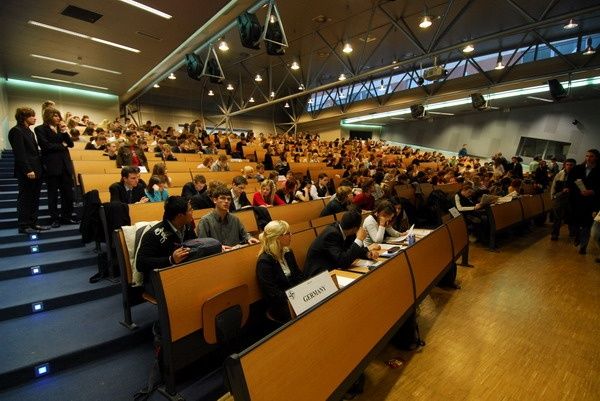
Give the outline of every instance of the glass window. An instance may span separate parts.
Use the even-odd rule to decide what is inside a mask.
[[[548,159],[554,156],[559,161],[564,161],[569,150],[571,144],[566,142],[554,141],[536,138],[525,137],[521,137],[517,151],[517,155],[525,157],[532,157],[539,156],[543,159]]]

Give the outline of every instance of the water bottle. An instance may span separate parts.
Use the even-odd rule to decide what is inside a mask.
[[[415,234],[409,234],[407,240],[409,241],[407,241],[409,246],[414,244],[416,241],[416,239]]]

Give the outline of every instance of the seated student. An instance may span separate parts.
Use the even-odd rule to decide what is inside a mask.
[[[324,173],[320,173],[318,176],[317,184],[311,186],[310,193],[311,199],[320,199],[325,197],[332,196],[335,192],[330,182],[328,175]]]
[[[382,243],[386,235],[389,237],[399,237],[403,234],[393,229],[392,224],[396,214],[396,210],[393,204],[386,200],[380,200],[377,204],[372,213],[366,217],[363,223],[363,228],[367,231],[367,235],[363,243],[368,246],[374,243]]]
[[[378,251],[381,247],[377,244],[373,244],[368,247],[364,246],[363,242],[367,234],[364,228],[361,227],[362,219],[360,213],[353,211],[349,211],[344,214],[339,222],[335,222],[324,229],[309,247],[304,268],[304,273],[306,277],[311,277],[324,271],[328,270],[349,268],[354,260],[358,258],[362,258],[377,259],[379,255]]]
[[[168,191],[165,187],[165,183],[164,178],[153,174],[149,180],[145,190],[146,197],[147,197],[149,202],[162,202],[166,200],[169,196]]]
[[[293,253],[290,248],[291,236],[289,224],[281,220],[273,220],[266,225],[259,237],[261,245],[256,267],[257,279],[262,292],[266,299],[270,316],[278,322],[285,322],[291,319],[287,302],[285,291],[303,281],[304,277],[298,266]]]
[[[311,180],[307,177],[303,177],[299,186],[299,187],[296,192],[295,197],[298,201],[304,202],[311,201],[310,190],[313,185]]]
[[[103,153],[103,156],[107,156],[109,160],[116,160],[117,154],[117,143],[115,142],[110,142],[112,143],[107,143],[107,144]]]
[[[368,178],[363,180],[361,187],[362,192],[354,196],[353,203],[358,207],[363,210],[373,210],[375,204],[375,200],[371,192],[374,190],[374,182],[372,178]]]
[[[138,167],[132,166],[126,166],[121,169],[121,181],[111,184],[109,188],[111,202],[120,202],[128,204],[143,203],[149,202],[145,194],[145,183],[139,178],[140,171]]]
[[[257,163],[256,167],[255,178],[256,178],[258,182],[262,182],[265,178],[264,173],[265,175],[265,166],[261,163]]]
[[[297,202],[296,193],[298,185],[296,180],[293,178],[286,180],[284,187],[276,191],[276,195],[287,204],[294,203],[296,200]]]
[[[335,196],[331,199],[320,213],[320,217],[326,216],[343,212],[347,211],[349,206],[352,204],[353,198],[352,187],[342,185],[337,188]]]
[[[149,275],[152,270],[166,267],[183,262],[188,258],[191,249],[180,246],[186,241],[197,237],[192,228],[193,218],[191,206],[187,200],[180,196],[170,196],[165,202],[163,220],[154,226],[143,235],[135,258],[137,270],[144,274],[144,288],[151,296],[155,294]]]
[[[197,231],[198,237],[203,238],[211,237],[218,240],[223,246],[223,251],[226,251],[237,245],[246,243],[251,244],[259,243],[258,239],[252,237],[245,229],[237,216],[228,212],[232,200],[230,191],[225,185],[220,185],[209,191],[216,208],[211,212],[202,217],[197,227]]]
[[[228,159],[227,155],[219,155],[217,161],[213,163],[211,167],[211,171],[215,172],[226,171],[230,171],[230,167],[228,163]]]
[[[99,150],[104,151],[106,147],[107,141],[106,137],[103,135],[98,135],[95,140],[96,141],[90,142],[89,142],[85,145],[84,150]]]
[[[232,201],[230,204],[230,211],[232,212],[244,208],[252,206],[249,201],[245,192],[245,189],[248,184],[247,180],[244,176],[239,176],[233,177],[231,191]]]
[[[253,197],[252,205],[255,206],[269,207],[274,206],[285,205],[285,203],[275,192],[275,183],[271,180],[264,180],[260,185],[260,191],[256,192]]]
[[[165,163],[163,162],[158,162],[156,163],[155,163],[152,169],[152,175],[154,175],[160,177],[163,181],[166,188],[173,186],[173,184],[172,180],[168,175],[168,171]]]
[[[483,207],[481,203],[476,203],[474,197],[473,184],[466,180],[462,185],[460,191],[456,193],[454,199],[456,208],[459,212],[463,213],[470,229],[470,234],[475,233],[476,237],[470,236],[470,241],[476,241],[478,238],[481,239],[485,236],[487,217]]]
[[[188,182],[182,187],[182,191],[181,196],[186,197],[184,198],[190,199],[194,196],[198,195],[206,191],[207,187],[206,182],[206,178],[202,175],[198,175],[200,174],[194,176],[192,181]]]

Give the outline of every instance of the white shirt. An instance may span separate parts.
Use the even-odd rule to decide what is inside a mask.
[[[401,233],[397,231],[391,226],[385,227],[380,226],[376,218],[371,215],[366,217],[363,223],[363,227],[367,232],[367,236],[364,241],[366,246],[370,245],[374,243],[382,243],[386,234],[391,237],[397,237],[401,236]]]

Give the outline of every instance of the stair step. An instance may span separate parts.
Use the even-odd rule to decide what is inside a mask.
[[[109,297],[68,307],[0,322],[0,337],[5,342],[0,349],[0,389],[16,385],[35,378],[34,367],[45,363],[49,363],[49,370],[55,372],[73,367],[109,354],[114,354],[150,338],[151,332],[151,325],[157,318],[156,307],[148,303],[140,304],[133,309],[139,329],[131,331],[119,324],[122,317],[121,295]]]
[[[0,219],[9,219],[16,218],[17,216],[16,204],[10,207],[2,208],[0,210]],[[49,216],[49,209],[47,205],[41,205],[38,209],[38,216],[41,217],[45,216]],[[75,215],[78,215],[81,208],[77,206],[74,206],[74,211]],[[60,212],[60,196],[58,202],[59,208]]]
[[[121,289],[120,284],[105,280],[93,284],[89,284],[89,277],[98,271],[96,266],[88,266],[41,275],[41,274],[9,280],[0,281],[0,291],[3,295],[0,299],[0,321],[26,316],[34,313],[32,304],[42,302],[44,311],[51,310],[91,301],[120,293]]]
[[[47,231],[43,231],[37,234],[37,240],[43,240],[55,238],[60,238],[72,236],[80,236],[78,225],[62,225],[61,227],[52,229]],[[29,241],[30,235],[18,233],[18,229],[0,229],[0,238],[2,239],[2,243],[7,244],[7,243],[24,242],[28,241],[32,244],[37,241]]]
[[[80,234],[74,236],[70,236],[55,238],[32,240],[27,240],[19,242],[9,243],[4,243],[0,244],[0,252],[5,256],[11,256],[32,254],[64,249],[69,250],[79,247],[83,247]]]
[[[3,200],[12,200],[15,202],[18,196],[18,192],[19,191],[16,190],[12,191],[4,191],[0,192],[0,199]],[[40,195],[45,198],[47,198],[47,189],[43,188]],[[16,203],[11,206],[15,207]]]
[[[15,195],[15,198],[3,199],[0,196],[0,208],[16,208],[17,201]],[[44,196],[45,197],[40,197],[40,205],[43,206],[47,206],[48,204],[48,198]]]
[[[88,265],[96,265],[98,255],[92,250],[96,247],[92,244],[72,249],[66,249],[40,253],[3,257],[0,266],[0,280],[6,280],[20,277],[31,276],[31,267],[37,267],[41,270],[41,274],[46,274],[58,271],[71,269]]]

